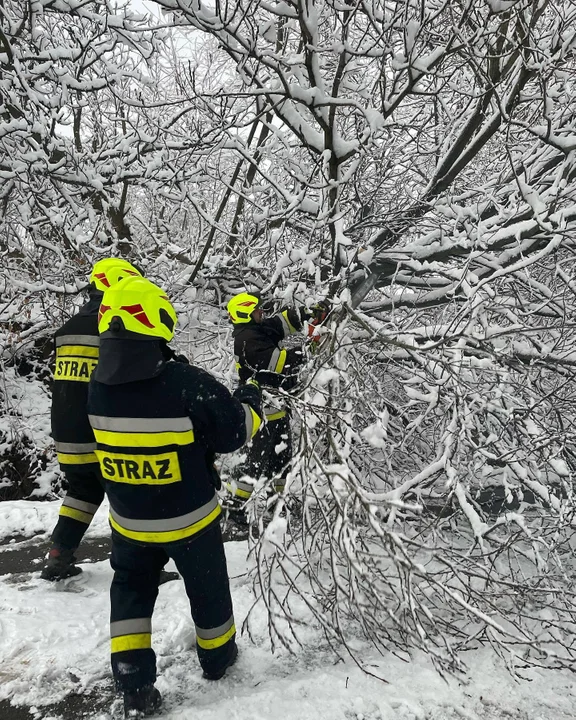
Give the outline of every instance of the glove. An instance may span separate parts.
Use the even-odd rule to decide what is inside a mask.
[[[331,302],[327,299],[323,299],[311,307],[312,313],[312,317],[316,324],[322,323],[330,311],[331,307]]]
[[[234,391],[233,396],[242,403],[250,405],[259,416],[262,417],[262,400],[260,386],[253,378],[245,384],[241,385]]]

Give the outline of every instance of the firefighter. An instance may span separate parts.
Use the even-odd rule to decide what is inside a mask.
[[[41,572],[41,578],[54,581],[79,574],[82,570],[77,566],[74,554],[104,496],[103,483],[95,451],[95,439],[88,420],[86,407],[90,375],[98,360],[99,340],[97,318],[103,291],[125,276],[139,276],[140,272],[124,259],[108,258],[95,263],[90,277],[89,301],[55,333],[55,363],[51,413],[52,433],[61,470],[65,476],[68,488],[60,510],[58,521],[53,531],[47,560]]]
[[[314,305],[311,312],[302,307],[298,309],[290,307],[271,317],[265,317],[266,306],[259,293],[243,292],[234,296],[226,306],[233,326],[234,354],[240,381],[245,382],[255,376],[260,385],[269,391],[264,409],[265,423],[247,449],[246,462],[236,470],[234,481],[226,485],[231,495],[225,502],[229,518],[238,526],[247,526],[244,504],[251,495],[255,482],[262,477],[273,480],[275,492],[282,492],[292,456],[292,447],[289,410],[275,389],[290,391],[297,384],[297,373],[305,358],[303,347],[281,348],[282,341],[292,334],[302,330],[305,321],[311,321],[311,326],[323,322],[329,309],[328,301],[324,300]]]
[[[177,316],[164,290],[142,278],[127,278],[104,293],[98,326],[101,334],[100,359],[90,385],[88,409],[97,444],[96,451],[109,498],[112,533],[111,638],[111,662],[117,689],[123,693],[126,718],[152,714],[161,704],[160,692],[155,688],[156,662],[151,643],[151,622],[162,567],[172,557],[183,579],[196,629],[197,654],[205,679],[219,680],[236,658],[235,626],[220,524],[221,511],[216,492],[219,482],[213,467],[214,454],[236,451],[256,433],[261,421],[260,390],[255,382],[240,386],[233,395],[206,370],[172,361],[167,343],[173,338]]]

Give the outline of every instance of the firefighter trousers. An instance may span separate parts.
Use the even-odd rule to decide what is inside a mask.
[[[121,691],[129,691],[154,683],[156,678],[156,657],[151,644],[152,616],[157,595],[160,573],[169,558],[173,559],[184,582],[196,631],[196,648],[201,667],[207,674],[216,674],[228,665],[235,648],[235,629],[227,568],[220,526],[217,522],[207,530],[188,542],[159,545],[146,545],[131,543],[115,532],[112,533],[112,550],[111,563],[114,573],[110,592],[111,602],[111,621],[110,625],[112,669],[117,689]]]
[[[67,483],[67,492],[60,509],[58,521],[52,533],[51,542],[60,549],[75,550],[79,546],[81,541],[104,497],[104,482],[98,464],[89,464],[89,465],[66,468],[64,472]]]

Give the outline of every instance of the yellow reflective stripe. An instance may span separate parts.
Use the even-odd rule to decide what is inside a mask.
[[[99,358],[99,347],[93,347],[78,345],[64,345],[56,349],[56,356],[58,357],[67,356],[86,357]]]
[[[240,487],[236,484],[228,483],[224,483],[225,486],[230,493],[235,496],[240,498],[247,499],[251,497],[253,489],[252,486],[248,486],[247,484],[241,484],[245,487],[250,487],[250,490],[246,490]]]
[[[261,424],[261,418],[258,414],[250,405],[246,403],[242,403],[244,410],[245,414],[245,418],[246,434],[247,440],[253,438],[259,428]]]
[[[165,543],[172,542],[192,536],[212,523],[221,514],[221,509],[219,505],[205,517],[191,525],[178,530],[153,532],[151,531],[141,531],[127,530],[117,523],[111,515],[109,517],[110,524],[117,532],[124,536],[138,541],[152,543]]]
[[[287,357],[287,352],[284,348],[280,352],[278,360],[274,369],[274,372],[279,373],[283,371],[284,367]]]
[[[82,511],[77,509],[66,506],[62,506],[59,511],[59,515],[63,516],[68,517],[86,524],[90,524],[93,518],[93,515]]]
[[[226,632],[224,634],[212,639],[207,639],[201,638],[197,635],[196,639],[197,645],[203,649],[210,650],[215,649],[220,647],[230,640],[236,631],[234,623],[231,628]]]
[[[111,652],[114,653],[131,650],[146,649],[151,648],[151,633],[141,633],[139,634],[130,634],[111,638]]]
[[[251,437],[255,437],[254,436],[260,427],[262,422],[261,418],[255,410],[249,405],[249,409],[252,417],[252,428]]]
[[[90,453],[80,454],[73,454],[63,453],[57,452],[57,456],[59,463],[64,464],[75,464],[80,465],[94,463],[98,463],[98,458],[94,452]]]
[[[148,448],[172,445],[187,445],[194,442],[194,433],[192,429],[180,432],[169,431],[163,432],[122,432],[103,430],[93,428],[94,434],[98,443],[111,446],[124,447],[144,447]]]
[[[286,416],[287,412],[286,410],[275,412],[270,414],[266,413],[266,417],[267,421],[273,421],[279,419],[280,419]]]
[[[289,332],[291,334],[295,333],[298,331],[296,329],[291,323],[288,316],[288,310],[284,310],[281,314],[285,321],[288,326]]]

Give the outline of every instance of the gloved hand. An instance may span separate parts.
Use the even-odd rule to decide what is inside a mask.
[[[316,324],[322,323],[330,311],[331,307],[331,302],[327,299],[323,299],[312,306],[312,316]]]
[[[260,387],[257,381],[251,378],[247,383],[241,385],[234,391],[233,396],[238,400],[251,406],[260,417],[262,417],[262,399]]]

